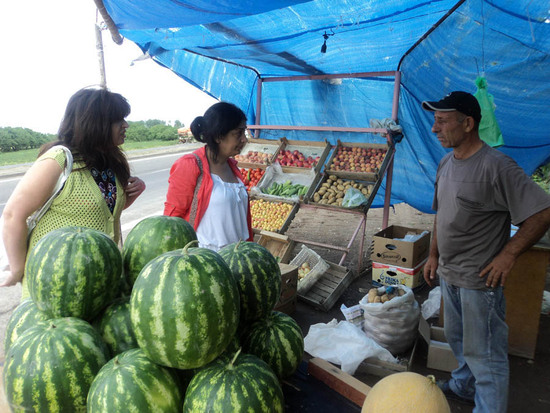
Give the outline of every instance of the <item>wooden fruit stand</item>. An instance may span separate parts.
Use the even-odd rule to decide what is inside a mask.
[[[396,141],[400,140],[400,134],[384,128],[368,128],[346,127],[282,125],[260,125],[261,115],[262,89],[263,82],[295,81],[306,80],[321,80],[335,78],[369,77],[390,76],[394,77],[394,89],[391,120],[397,121],[400,84],[400,72],[396,71],[364,73],[267,78],[258,80],[256,124],[248,126],[256,139],[260,139],[262,130],[289,131],[346,132],[368,134],[378,134],[385,137],[386,144],[364,142],[344,143],[338,141],[337,145],[331,147],[332,155],[327,163],[327,153],[323,152],[319,157],[320,162],[315,166],[316,177],[307,194],[299,203],[299,208],[327,208],[337,213],[352,214],[360,220],[347,245],[335,245],[311,239],[292,239],[295,242],[342,252],[341,258],[337,266],[341,267],[350,251],[352,245],[358,236],[360,237],[359,258],[356,272],[351,271],[340,278],[327,275],[316,291],[317,297],[310,297],[300,296],[300,298],[322,309],[328,310],[354,278],[358,277],[361,270],[367,219],[368,212],[381,185],[382,181],[386,178],[383,219],[382,228],[388,227],[388,220],[394,158]],[[315,191],[332,173],[341,179],[357,180],[367,182],[371,185],[371,190],[366,202],[355,208],[343,208],[339,206],[327,205],[321,205],[311,199]],[[336,166],[331,169],[338,149],[343,146],[359,149],[367,148],[385,149],[385,154],[382,164],[377,165],[376,170],[339,170]],[[278,153],[287,148],[299,145],[301,146],[320,147],[320,142],[296,141],[289,141],[283,138]],[[289,221],[278,232],[282,234],[288,227]],[[328,169],[323,170],[323,164],[328,165]],[[300,168],[291,167],[293,172]],[[285,171],[291,171],[286,166]]]

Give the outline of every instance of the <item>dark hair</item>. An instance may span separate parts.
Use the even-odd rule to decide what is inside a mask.
[[[130,169],[126,158],[123,152],[114,142],[112,134],[112,124],[124,120],[129,114],[131,110],[129,103],[121,94],[114,93],[102,88],[84,88],[75,93],[69,100],[66,110],[58,131],[58,141],[44,145],[41,150],[41,154],[54,145],[59,144],[65,145],[73,152],[75,159],[84,163],[87,168],[95,167],[101,170],[111,168],[121,183],[126,187],[130,174]]]
[[[238,128],[241,123],[247,120],[245,113],[235,105],[227,102],[218,102],[207,109],[203,116],[199,116],[194,119],[190,125],[190,129],[195,139],[206,144],[216,159],[219,151],[219,144],[215,141],[232,130]]]

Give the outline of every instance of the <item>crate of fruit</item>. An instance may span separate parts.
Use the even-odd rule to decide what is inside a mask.
[[[299,205],[291,202],[273,201],[255,198],[250,200],[250,206],[252,218],[252,227],[255,233],[259,233],[264,230],[280,233],[281,234],[285,232],[296,213]]]
[[[305,169],[313,169],[315,173],[319,172],[330,152],[331,147],[328,142],[306,141],[300,141],[288,140],[285,138],[281,138],[281,147],[275,159],[283,168],[285,173],[299,172]]]
[[[277,162],[267,167],[262,178],[255,188],[251,189],[250,193],[252,197],[276,201],[284,201],[299,202],[305,198],[310,188],[314,183],[316,176],[313,170],[305,170],[297,172],[285,172]]]
[[[263,166],[265,169],[265,166],[271,164],[275,159],[279,152],[281,144],[282,143],[278,140],[256,139],[250,138],[241,153],[235,156],[235,160],[237,160],[239,168],[257,168]]]
[[[352,209],[360,209],[360,204],[353,207],[346,207],[345,198],[348,190],[355,190],[356,193],[363,195],[365,202],[371,197],[375,184],[371,181],[349,179],[341,178],[335,175],[323,174],[311,194],[306,199],[307,203],[349,210]]]
[[[290,264],[298,267],[298,284],[297,288],[298,294],[306,294],[320,278],[329,268],[329,265],[317,253],[303,244],[299,253],[291,260]]]
[[[239,168],[244,180],[244,184],[248,192],[259,183],[261,179],[265,173],[266,167],[263,165],[256,168]]]
[[[333,152],[324,171],[330,174],[336,175],[341,178],[354,179],[358,179],[370,181],[374,181],[378,180],[380,170],[388,152],[388,144],[360,143],[343,143],[339,141]]]

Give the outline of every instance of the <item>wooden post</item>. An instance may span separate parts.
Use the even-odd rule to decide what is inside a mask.
[[[102,38],[101,30],[97,22],[95,26],[96,42],[96,47],[99,64],[100,76],[100,85],[103,89],[107,89],[106,78],[104,58],[104,54]]]

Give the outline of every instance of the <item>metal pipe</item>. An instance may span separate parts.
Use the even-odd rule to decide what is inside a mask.
[[[261,121],[261,110],[262,92],[263,82],[261,77],[257,77],[257,84],[256,105],[256,111],[255,122],[258,126],[259,125]],[[257,138],[261,137],[260,136],[260,129],[254,129],[254,136]]]
[[[258,124],[254,125],[248,125],[249,129],[259,130],[263,129],[284,130],[300,130],[319,131],[328,132],[332,131],[337,132],[347,132],[370,133],[380,133],[385,134],[389,131],[384,128],[371,128],[349,127],[333,127],[311,126],[302,126],[280,125],[261,125]]]
[[[120,34],[116,25],[108,13],[103,3],[103,0],[94,0],[97,9],[101,15],[105,23],[111,34],[112,39],[117,45],[121,45],[123,42],[123,38]]]
[[[359,78],[368,77],[391,76],[395,76],[396,71],[380,71],[376,72],[370,72],[348,73],[334,74],[312,75],[295,76],[277,77],[270,77],[262,79],[265,82],[274,82],[289,81],[312,80],[318,80],[338,78]]]

